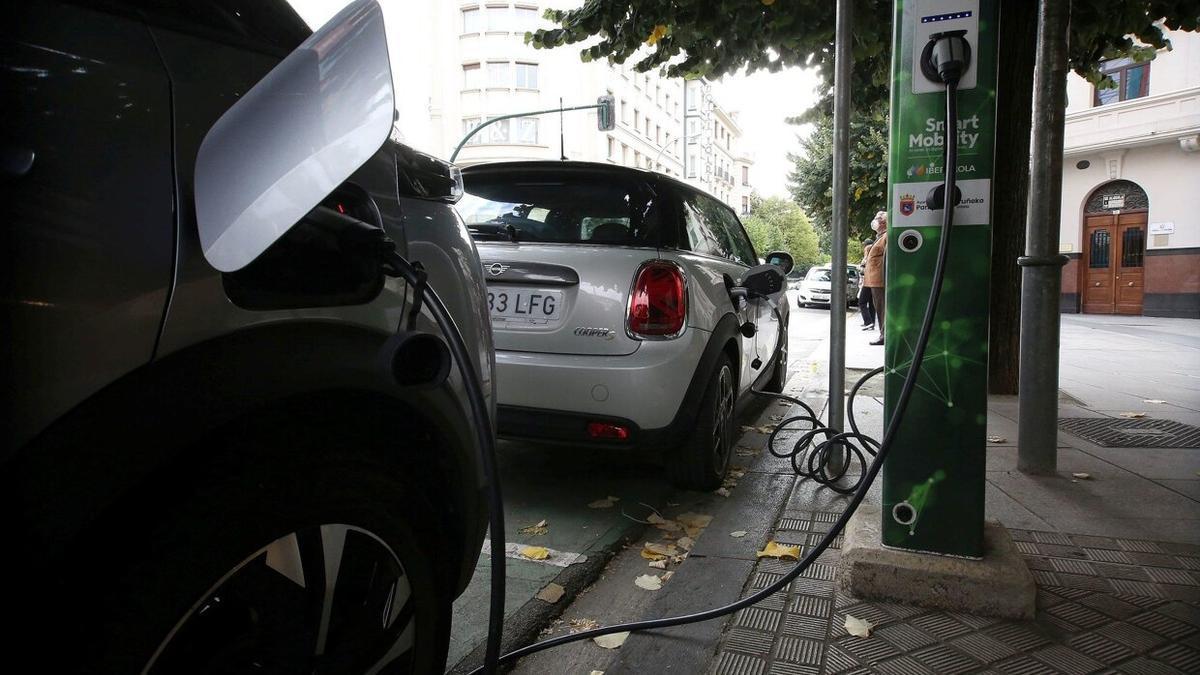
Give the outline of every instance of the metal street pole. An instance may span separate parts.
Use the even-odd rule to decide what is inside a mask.
[[[1022,269],[1019,366],[1018,433],[1018,470],[1031,474],[1053,474],[1057,468],[1057,410],[1059,364],[1061,267],[1068,261],[1058,250],[1061,209],[1061,191],[1067,71],[1067,30],[1069,18],[1069,3],[1061,0],[1040,0],[1038,11],[1037,57],[1034,79],[1030,185],[1026,221],[1026,254],[1017,260]]]
[[[836,11],[834,105],[834,135],[832,187],[833,195],[833,221],[831,227],[832,257],[832,276],[831,281],[828,427],[837,430],[843,430],[845,397],[846,273],[848,227],[850,86],[852,34],[852,0],[838,0]],[[844,448],[831,461],[830,471],[834,473],[840,472],[847,458]]]

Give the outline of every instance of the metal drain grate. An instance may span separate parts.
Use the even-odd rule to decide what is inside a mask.
[[[1061,429],[1105,447],[1178,448],[1200,448],[1200,427],[1185,424],[1171,420],[1153,419],[1073,418],[1059,418],[1058,422]]]

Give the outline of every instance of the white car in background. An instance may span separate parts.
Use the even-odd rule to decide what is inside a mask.
[[[749,280],[772,283],[774,300],[782,298],[792,256],[781,252],[766,254],[772,265],[758,265],[759,258],[734,211],[713,197],[663,175],[613,165],[554,161],[493,163],[464,168],[465,196],[457,206],[476,242],[485,271],[496,351],[498,431],[501,436],[593,447],[634,447],[664,450],[668,475],[678,487],[714,490],[726,476],[736,431],[735,410],[753,384],[779,392],[786,378],[788,302],[745,296],[737,289]]]
[[[822,265],[811,268],[798,285],[797,296],[797,303],[800,308],[816,305],[829,307],[831,303],[831,289],[832,269],[831,265]],[[858,294],[861,286],[861,272],[856,266],[847,266],[846,296],[848,305],[857,305]]]

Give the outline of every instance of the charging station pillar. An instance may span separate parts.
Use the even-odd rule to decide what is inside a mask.
[[[993,164],[995,133],[998,0],[896,0],[894,21],[889,172],[889,222],[886,261],[885,344],[885,419],[890,419],[911,361],[927,301],[936,262],[943,211],[927,208],[926,197],[945,177],[944,145],[947,133],[958,135],[957,185],[962,194],[954,213],[954,231],[942,293],[921,372],[882,475],[882,544],[887,547],[972,558],[983,557],[989,293]],[[922,75],[920,59],[931,34],[965,29],[971,52],[970,65],[959,82],[957,128],[945,126],[945,86]]]

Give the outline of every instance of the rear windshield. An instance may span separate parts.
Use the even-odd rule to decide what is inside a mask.
[[[475,238],[489,240],[652,246],[659,245],[659,219],[649,189],[638,181],[611,175],[514,171],[490,173],[465,177],[465,195],[456,207]]]
[[[831,270],[819,268],[815,268],[810,270],[806,278],[806,279],[811,281],[826,282],[831,281]]]

